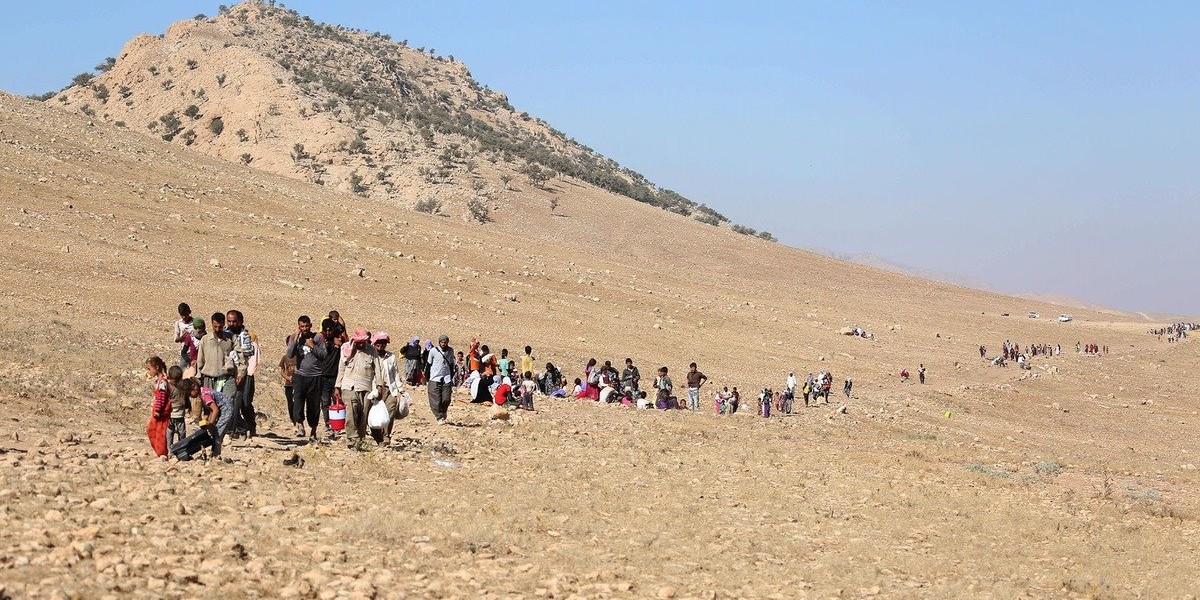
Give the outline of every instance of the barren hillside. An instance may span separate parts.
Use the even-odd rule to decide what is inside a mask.
[[[54,107],[0,94],[0,311],[0,400],[9,412],[0,431],[0,594],[15,597],[656,597],[1181,597],[1194,592],[1197,545],[1197,345],[1157,341],[1141,318],[1079,310],[1072,324],[1024,317],[1028,309],[1055,316],[1059,307],[882,272],[749,238],[566,180],[555,181],[558,210],[523,228],[500,212],[498,228],[411,212],[382,197],[361,198],[242,166]],[[646,373],[663,363],[680,373],[692,359],[719,385],[780,388],[787,373],[827,370],[856,379],[853,397],[781,418],[634,411],[574,401],[539,400],[539,410],[503,426],[486,425],[483,410],[456,403],[450,427],[435,427],[417,389],[414,415],[398,426],[395,446],[363,453],[290,441],[275,369],[261,372],[257,402],[266,436],[228,449],[232,464],[164,463],[152,459],[143,432],[149,393],[139,365],[150,354],[170,355],[172,309],[183,299],[201,314],[233,307],[243,309],[267,356],[277,356],[297,314],[339,309],[352,323],[404,336],[448,333],[459,349],[474,335],[498,347],[534,346],[536,355],[577,373],[586,358],[634,358]],[[1064,356],[1035,359],[1032,371],[987,366],[976,349],[1005,341],[1062,343]],[[896,372],[926,364],[929,384],[899,383]],[[1106,357],[1075,354],[1076,340],[1108,345]],[[874,341],[838,334],[854,324],[874,332]],[[301,468],[282,464],[294,451],[305,461]],[[605,219],[619,204],[628,220]]]
[[[318,23],[291,10],[257,2],[244,2],[209,19],[180,21],[162,35],[138,35],[95,77],[85,74],[48,102],[221,158],[350,193],[388,200],[410,207],[485,221],[493,211],[511,206],[513,196],[537,196],[543,211],[555,194],[548,183],[564,181],[598,188],[717,225],[728,220],[714,211],[654,185],[638,173],[623,168],[534,117],[511,106],[504,95],[481,86],[462,62],[391,40],[388,36]]]

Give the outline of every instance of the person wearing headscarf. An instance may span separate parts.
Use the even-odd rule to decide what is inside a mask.
[[[356,447],[364,441],[367,433],[367,413],[369,406],[367,396],[373,392],[378,396],[382,396],[385,383],[375,347],[368,343],[370,339],[369,333],[363,328],[358,328],[351,337],[339,361],[334,390],[334,399],[346,405],[346,419],[347,445],[352,448]]]

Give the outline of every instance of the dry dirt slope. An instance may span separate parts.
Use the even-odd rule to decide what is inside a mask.
[[[1117,315],[1086,312],[1070,325],[999,316],[1031,309],[1056,315],[1055,307],[888,274],[737,236],[641,205],[614,224],[612,198],[562,181],[563,215],[514,210],[490,227],[425,216],[235,166],[10,96],[0,96],[0,310],[13,317],[0,324],[0,398],[10,414],[0,424],[0,580],[13,597],[103,596],[590,597],[814,597],[880,595],[891,597],[1183,597],[1196,589],[1196,346],[1160,344]],[[787,370],[829,369],[858,381],[845,416],[823,408],[780,420],[646,413],[551,401],[509,427],[480,426],[480,412],[455,406],[456,427],[434,428],[420,404],[395,448],[362,454],[301,446],[304,468],[284,467],[288,444],[276,438],[232,449],[233,465],[163,465],[150,459],[138,432],[147,408],[138,364],[149,353],[168,354],[171,310],[183,298],[201,311],[241,307],[271,355],[296,314],[339,307],[351,321],[402,335],[446,331],[458,342],[477,334],[512,348],[527,342],[575,372],[586,357],[634,357],[644,367],[698,360],[716,381],[747,387],[780,383]],[[1073,344],[1076,338],[1112,346],[1108,358],[1065,357],[1038,363],[1032,379],[978,362],[976,345],[1005,339]],[[260,395],[267,423],[283,431],[280,393],[268,368]],[[900,385],[892,374],[921,360],[931,369],[929,386]],[[855,322],[877,333],[875,342],[840,337],[836,330]]]

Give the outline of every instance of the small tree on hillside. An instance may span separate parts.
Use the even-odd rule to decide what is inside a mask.
[[[94,77],[92,73],[88,72],[84,72],[76,75],[72,80],[72,86],[85,86],[89,85]]]
[[[116,59],[113,57],[107,57],[99,64],[95,68],[95,70],[101,73],[105,73],[112,69],[115,65]]]
[[[490,212],[485,202],[478,199],[473,199],[467,202],[468,209],[473,219],[481,223],[486,223],[490,221]]]
[[[556,210],[559,205],[559,200],[556,198],[551,198],[549,202],[550,208],[550,214],[553,215],[556,213]]]

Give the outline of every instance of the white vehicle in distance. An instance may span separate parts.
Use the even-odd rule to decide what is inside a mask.
[[[1040,317],[1039,313],[1032,311],[1031,310],[1028,314],[1028,318],[1032,319],[1036,319]]]
[[[1061,314],[1058,318],[1059,321],[1064,323],[1072,321],[1072,316],[1068,314]]]

